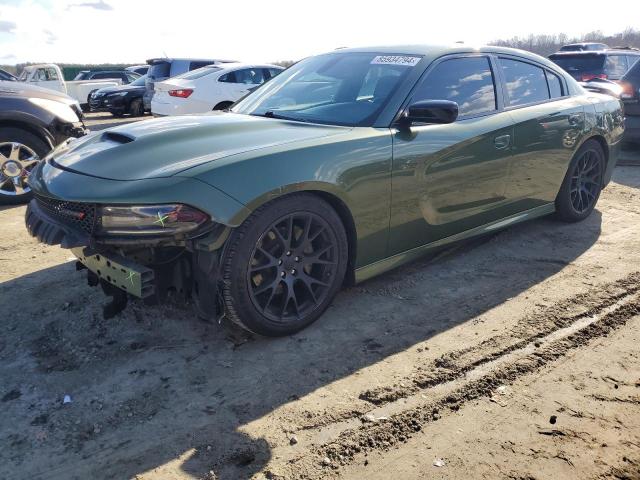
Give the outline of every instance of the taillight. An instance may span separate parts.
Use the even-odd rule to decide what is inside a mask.
[[[622,88],[622,91],[619,98],[628,99],[634,98],[635,92],[634,93],[634,88],[632,84],[628,82],[618,82]]]
[[[606,74],[583,74],[581,77],[581,81],[585,82],[594,79],[606,79],[608,78]]]
[[[171,97],[187,98],[193,93],[193,89],[178,89],[176,90],[169,90],[168,93]]]

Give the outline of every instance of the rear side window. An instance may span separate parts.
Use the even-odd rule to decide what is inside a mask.
[[[628,69],[627,63],[625,55],[607,55],[605,66],[605,71],[608,76],[614,78],[621,78],[625,74]]]
[[[230,72],[226,74],[221,76],[218,80],[219,82],[230,83],[237,83],[236,81],[235,72]]]
[[[412,101],[433,100],[447,100],[454,101],[458,104],[460,116],[481,114],[497,110],[496,97],[493,76],[488,58],[484,57],[467,57],[446,60],[435,66],[419,85],[413,97]]]
[[[197,79],[211,74],[220,70],[220,68],[216,67],[204,67],[179,75],[175,78],[192,79]]]
[[[191,61],[189,67],[189,71],[201,68],[214,63],[213,61]]]
[[[236,83],[259,85],[265,82],[263,68],[249,68],[236,71],[235,74]]]
[[[548,71],[546,71],[547,80],[549,89],[550,97],[553,98],[558,98],[563,96],[562,82],[558,76]]]
[[[509,59],[501,58],[500,63],[504,75],[507,92],[507,106],[513,107],[547,100],[550,98],[545,72],[542,68],[528,63]]]
[[[630,69],[634,67],[637,63],[640,58],[640,56],[636,56],[628,55],[627,58],[628,68]]]

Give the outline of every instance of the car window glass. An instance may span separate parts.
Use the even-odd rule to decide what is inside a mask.
[[[128,83],[134,82],[139,77],[138,75],[134,75],[129,73],[126,73],[125,75]]]
[[[546,71],[548,85],[551,98],[557,98],[562,97],[562,84],[560,78],[556,75],[548,71]]]
[[[47,75],[45,72],[44,68],[39,68],[36,72],[34,78],[36,82],[46,82],[47,80]]]
[[[219,79],[220,82],[231,83],[236,83],[235,72],[229,72],[229,73],[222,75]]]
[[[507,106],[516,106],[548,100],[550,97],[545,76],[545,71],[541,68],[528,63],[514,60],[501,58],[500,63],[505,79],[505,83],[507,91]]]
[[[469,57],[446,60],[436,65],[418,87],[412,98],[413,102],[425,100],[448,100],[456,102],[459,108],[459,116],[480,114],[496,110],[496,97],[493,76],[488,58],[484,57]]]
[[[265,79],[264,78],[263,69],[259,68],[251,68],[249,69],[243,69],[235,71],[235,83],[249,84],[258,85],[264,83]]]
[[[170,62],[158,62],[151,65],[148,72],[148,76],[150,79],[163,78],[169,77],[171,66]]]
[[[627,60],[628,70],[632,68],[640,58],[640,56],[627,55]]]
[[[191,79],[195,79],[203,77],[211,74],[220,70],[220,67],[214,67],[210,66],[208,67],[204,67],[188,72],[186,72],[175,77],[176,78]]]
[[[189,66],[189,71],[201,68],[214,63],[213,61],[192,61]]]
[[[618,78],[622,76],[626,73],[627,69],[627,65],[626,56],[622,55],[607,55],[605,66],[605,71],[607,75],[614,78]]]
[[[56,70],[57,69],[49,67],[51,68],[47,68],[46,71],[47,80],[51,81],[55,81],[59,80],[59,78]]]

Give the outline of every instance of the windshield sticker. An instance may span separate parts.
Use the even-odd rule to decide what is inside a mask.
[[[381,56],[376,56],[371,62],[371,64],[385,65],[395,65],[406,66],[411,67],[416,65],[420,61],[421,57],[408,56],[386,55]]]

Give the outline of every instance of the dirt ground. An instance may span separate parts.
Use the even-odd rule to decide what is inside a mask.
[[[267,339],[248,335],[227,325],[200,322],[189,307],[166,306],[149,308],[135,302],[114,320],[102,320],[103,294],[88,286],[66,250],[37,244],[23,228],[24,206],[0,209],[0,299],[3,333],[0,337],[0,479],[256,479],[387,478],[640,479],[640,166],[618,167],[594,214],[583,223],[567,225],[546,217],[448,250],[341,292],[327,313],[313,326],[289,338]]]

